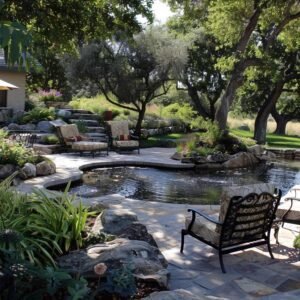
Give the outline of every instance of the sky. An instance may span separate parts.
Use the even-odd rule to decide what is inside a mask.
[[[173,14],[170,10],[169,6],[165,3],[164,3],[159,0],[154,0],[153,9],[155,16],[155,20],[158,21],[163,24],[164,23],[166,22],[167,18]]]

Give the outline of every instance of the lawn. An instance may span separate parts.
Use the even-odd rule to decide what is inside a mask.
[[[285,135],[285,136],[273,134],[268,133],[270,134],[267,134],[267,142],[266,146],[269,148],[294,148],[292,149],[299,148],[300,150],[300,138],[298,137]],[[249,131],[240,130],[236,129],[232,129],[231,131],[234,135],[247,138],[253,138],[253,132]]]

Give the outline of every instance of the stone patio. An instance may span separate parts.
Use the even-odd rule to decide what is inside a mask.
[[[223,256],[227,273],[223,274],[220,270],[218,256],[215,250],[190,237],[186,238],[184,255],[179,253],[180,240],[180,231],[184,224],[185,213],[188,207],[208,211],[218,211],[218,206],[200,205],[171,204],[128,199],[116,194],[102,197],[83,199],[84,203],[88,205],[95,203],[103,203],[115,208],[126,208],[136,213],[141,223],[145,224],[155,239],[160,249],[165,256],[169,263],[170,279],[169,286],[170,290],[185,289],[191,292],[196,296],[205,295],[220,297],[226,299],[300,299],[300,252],[292,247],[294,238],[300,230],[299,226],[287,224],[285,228],[281,228],[279,234],[280,245],[276,245],[273,238],[272,243],[272,248],[275,259],[271,260],[266,247],[255,248]],[[111,152],[108,157],[81,157],[71,154],[62,154],[48,156],[56,162],[58,172],[54,175],[28,180],[19,186],[19,190],[26,192],[31,191],[33,187],[41,188],[66,182],[70,180],[79,179],[82,173],[80,169],[93,166],[132,164],[179,168],[192,168],[192,164],[182,164],[169,158],[175,149],[167,149],[153,148],[151,149],[142,149],[140,155],[136,154],[122,155]]]

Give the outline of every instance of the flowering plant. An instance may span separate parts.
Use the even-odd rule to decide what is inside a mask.
[[[54,89],[50,89],[49,91],[43,90],[39,90],[38,95],[40,101],[45,101],[43,102],[50,101],[62,101],[63,99],[63,95],[58,91]]]

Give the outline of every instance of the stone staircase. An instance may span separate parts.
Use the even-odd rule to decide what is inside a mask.
[[[107,135],[105,127],[101,122],[99,115],[93,113],[87,110],[75,109],[63,109],[71,113],[68,117],[64,117],[68,122],[69,123],[77,123],[79,122],[85,125],[87,132],[84,134],[88,136],[94,141],[101,141],[105,140]]]

